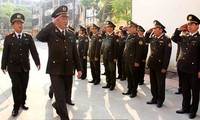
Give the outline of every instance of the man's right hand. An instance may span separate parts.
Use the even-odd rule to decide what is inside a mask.
[[[154,28],[152,28],[147,31],[150,33],[154,32]]]
[[[6,69],[2,69],[2,71],[5,75],[7,71]]]
[[[63,15],[59,15],[59,16],[55,18],[52,22],[55,24],[53,25],[57,25],[59,22],[59,20],[58,19]]]
[[[189,25],[185,24],[181,26],[180,26],[179,30],[184,31],[188,30],[187,29],[187,26]]]

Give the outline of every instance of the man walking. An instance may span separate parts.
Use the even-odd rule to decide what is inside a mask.
[[[28,34],[23,32],[25,18],[23,14],[19,13],[14,13],[11,17],[10,21],[14,30],[11,34],[5,37],[3,53],[2,58],[2,64],[1,68],[4,74],[8,71],[12,84],[12,89],[14,104],[12,114],[12,116],[16,116],[18,115],[18,111],[20,107],[25,110],[29,110],[27,106],[25,106],[26,97],[26,91],[28,83],[29,77],[30,64],[29,57],[29,53],[31,53],[33,59],[39,71],[40,67],[40,62],[38,53],[33,40],[32,36]]]
[[[53,12],[52,17],[54,18],[53,22],[49,23],[46,27],[39,32],[36,38],[40,41],[49,43],[48,44],[49,52],[49,56],[47,66],[46,73],[50,74],[51,83],[53,88],[53,90],[55,97],[56,103],[55,101],[52,105],[56,110],[57,114],[60,116],[61,120],[67,120],[69,119],[65,102],[67,101],[71,102],[71,91],[73,71],[74,67],[77,69],[78,73],[78,77],[80,78],[82,74],[80,60],[78,55],[76,42],[74,33],[70,32],[65,29],[67,27],[68,21],[68,13],[67,15],[68,7],[64,5],[59,7]],[[67,97],[66,95],[65,91],[66,93],[67,91]]]

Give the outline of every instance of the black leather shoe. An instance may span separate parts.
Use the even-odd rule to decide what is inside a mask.
[[[144,82],[140,82],[142,83],[139,83],[139,85],[144,85]]]
[[[94,83],[96,81],[94,80],[90,81],[88,82],[90,83]]]
[[[74,106],[76,104],[74,102],[70,101],[66,101],[67,104]]]
[[[128,91],[126,92],[121,93],[124,95],[131,95],[131,92]]]
[[[19,106],[24,110],[28,110],[30,108],[24,105]]]
[[[190,119],[192,119],[196,117],[196,114],[194,113],[190,113],[189,116]]]
[[[52,99],[53,97],[53,92],[51,91],[49,91],[49,98]]]
[[[106,85],[106,86],[101,87],[103,88],[110,88],[110,86]]]
[[[14,117],[18,115],[18,110],[14,109],[12,111],[12,116]]]
[[[122,77],[123,76],[119,76],[115,79],[121,79]]]
[[[145,103],[150,104],[157,104],[157,102],[156,101],[152,101],[152,100]]]
[[[109,89],[110,91],[114,90],[115,87],[111,86]]]
[[[102,75],[106,75],[105,71],[104,73],[100,74]]]
[[[185,110],[181,109],[179,110],[178,110],[175,112],[179,114],[190,113],[190,111],[189,110]]]
[[[59,112],[56,104],[55,101],[52,105],[54,109],[55,109],[57,114],[59,115]]]
[[[121,78],[120,81],[125,81],[127,79],[125,78]]]
[[[157,106],[157,108],[161,108],[162,107],[162,103],[158,103]]]
[[[94,82],[94,85],[97,85],[101,82],[97,81],[99,82]]]
[[[177,94],[182,94],[182,92],[180,91],[174,93],[176,94],[179,95]]]
[[[133,98],[137,96],[137,94],[133,93],[130,95],[130,98]]]

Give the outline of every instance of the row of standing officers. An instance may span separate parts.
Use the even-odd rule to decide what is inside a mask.
[[[162,107],[163,103],[165,99],[165,81],[167,70],[170,60],[172,45],[171,40],[178,44],[177,61],[177,66],[179,78],[179,91],[178,93],[182,92],[183,98],[182,104],[182,108],[176,111],[177,114],[190,113],[188,117],[192,119],[196,117],[196,113],[198,109],[199,97],[200,62],[199,52],[200,44],[200,36],[198,31],[200,20],[194,15],[190,14],[186,17],[188,22],[179,28],[176,29],[175,32],[171,38],[166,35],[165,25],[163,25],[157,20],[153,21],[154,27],[146,32],[145,36],[143,35],[144,29],[139,25],[131,21],[128,21],[128,29],[120,27],[120,35],[114,33],[115,25],[111,21],[107,21],[105,31],[107,32],[102,32],[98,39],[100,43],[102,40],[103,61],[105,68],[106,82],[107,84],[102,88],[108,88],[112,91],[115,87],[116,81],[116,63],[118,63],[118,69],[119,75],[117,78],[121,78],[122,81],[127,77],[128,82],[127,91],[122,93],[124,95],[130,95],[131,99],[137,95],[137,90],[138,84],[144,84],[144,72],[146,60],[148,49],[148,44],[150,44],[150,54],[147,63],[147,65],[150,71],[150,79],[152,98],[147,104],[156,104],[158,108]],[[98,79],[96,83],[96,78],[94,74],[95,68],[91,62],[91,67],[93,79],[90,83],[98,84],[100,80]],[[98,71],[97,75],[100,75],[99,67],[101,62],[98,62]],[[91,46],[94,46],[93,37],[91,39]],[[93,25],[93,29],[99,29],[94,23]],[[91,51],[100,53],[100,48],[97,52],[94,48]],[[96,58],[90,56],[90,61]],[[100,59],[98,56],[98,61]]]

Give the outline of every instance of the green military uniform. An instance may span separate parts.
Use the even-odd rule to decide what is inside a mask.
[[[78,49],[79,55],[81,62],[81,64],[83,69],[82,73],[83,72],[81,79],[85,79],[87,76],[87,57],[89,45],[89,41],[87,36],[84,34],[83,35],[79,35],[78,38]],[[86,28],[84,28],[84,27],[80,25],[80,30],[83,30],[81,31],[86,32]],[[85,55],[86,59],[83,59],[83,58]]]
[[[118,56],[118,42],[119,44],[118,36],[115,35],[113,31],[112,33],[106,35],[106,37],[104,41],[104,47],[103,54],[104,62],[106,77],[106,82],[107,82],[106,86],[103,86],[103,88],[110,88],[110,90],[114,90],[116,83],[116,62],[113,61],[116,60],[117,60]],[[107,25],[111,27],[115,28],[115,26],[111,21],[107,21]]]
[[[93,79],[94,80],[90,81],[90,83],[94,83],[94,85],[96,85],[100,83],[100,61],[101,49],[102,39],[100,35],[96,34],[97,35],[93,34],[91,38],[91,42],[89,50],[90,63],[91,71]],[[93,24],[93,28],[101,29],[97,26],[97,25]],[[96,62],[95,58],[99,59]]]
[[[61,119],[62,120],[67,120],[69,119],[66,106],[66,101],[71,101],[71,93],[72,79],[74,66],[78,71],[81,71],[81,66],[79,57],[74,33],[64,30],[64,35],[57,26],[55,26],[53,22],[50,22],[45,28],[40,31],[36,37],[39,41],[46,42],[48,43],[49,53],[48,61],[46,71],[47,74],[50,74],[51,82],[55,96],[56,103],[52,104],[56,111],[59,115]],[[52,15],[53,19],[61,15],[66,16],[67,14],[67,10],[68,10],[67,6],[64,5],[57,8]],[[67,91],[67,95],[66,97],[66,93]]]
[[[135,97],[137,94],[137,89],[139,80],[139,76],[140,68],[138,65],[137,67],[133,65],[136,63],[140,64],[142,62],[143,44],[144,44],[142,40],[140,39],[139,39],[137,32],[134,33],[130,33],[127,38],[126,43],[126,45],[124,51],[124,56],[125,62],[126,74],[128,78],[128,91],[125,93],[121,93],[124,95],[132,95],[129,97]],[[136,29],[138,25],[135,23],[131,21],[130,21],[128,26],[131,27],[136,27]]]
[[[196,112],[198,111],[199,97],[199,86],[200,80],[199,82],[198,74],[200,71],[200,35],[198,31],[192,34],[190,33],[186,36],[180,36],[181,31],[178,29],[176,29],[176,30],[172,38],[174,38],[172,40],[176,43],[180,44],[180,54],[178,58],[177,67],[180,70],[182,78],[182,96],[183,94],[182,109],[175,112],[180,113],[190,113],[189,117],[192,118],[196,117]],[[187,16],[188,24],[194,24],[198,25],[200,24],[200,20],[195,16],[191,14]],[[192,101],[191,103],[191,99],[192,97]]]
[[[151,101],[147,102],[147,104],[152,104],[157,103],[157,107],[162,107],[162,105],[165,99],[165,83],[166,73],[162,73],[161,71],[162,69],[167,70],[168,67],[171,54],[171,48],[172,50],[171,44],[171,40],[164,34],[165,30],[164,30],[165,28],[159,21],[155,20],[154,23],[155,27],[159,27],[159,28],[163,29],[163,35],[162,33],[160,37],[157,37],[153,34],[149,32],[146,33],[145,38],[146,42],[149,42],[151,51],[150,55],[148,59],[147,65],[150,69],[150,76],[151,92],[153,97]]]
[[[7,70],[11,79],[12,85],[12,90],[14,103],[14,107],[12,115],[15,116],[19,113],[18,112],[20,106],[24,108],[26,97],[26,91],[28,83],[29,77],[30,64],[29,57],[29,53],[31,53],[33,59],[36,65],[40,65],[40,63],[39,56],[34,43],[32,36],[29,34],[21,32],[22,33],[17,33],[16,31],[5,37],[4,46],[2,57],[2,61],[1,68],[3,70]],[[20,13],[16,13],[11,16],[10,22],[13,24],[17,21],[22,21],[20,22],[24,23],[25,18],[23,14]]]

